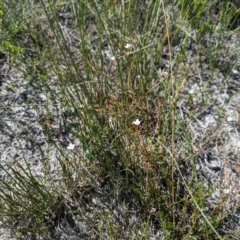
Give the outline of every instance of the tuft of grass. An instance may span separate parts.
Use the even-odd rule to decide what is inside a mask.
[[[155,237],[161,239],[222,239],[217,230],[223,220],[222,210],[225,200],[220,203],[214,214],[208,214],[205,210],[206,201],[211,196],[211,189],[206,189],[199,179],[195,167],[196,153],[193,148],[194,140],[186,126],[186,119],[182,116],[179,105],[192,72],[188,58],[187,49],[191,41],[197,45],[196,62],[201,62],[202,56],[207,56],[211,70],[208,86],[212,85],[212,79],[217,66],[216,59],[220,47],[216,46],[211,52],[205,49],[206,36],[216,30],[221,37],[223,29],[218,30],[213,18],[205,19],[213,12],[217,2],[201,1],[179,1],[178,5],[165,1],[93,1],[42,1],[37,5],[31,0],[12,8],[13,3],[0,7],[1,28],[11,39],[19,42],[18,35],[26,38],[25,45],[20,43],[22,55],[18,57],[24,66],[23,75],[28,80],[27,84],[47,96],[45,107],[46,117],[40,121],[49,145],[54,146],[59,154],[56,165],[61,169],[54,175],[47,170],[51,163],[47,156],[43,152],[43,178],[35,177],[33,166],[27,161],[10,169],[0,166],[6,177],[0,180],[0,205],[2,210],[0,216],[5,226],[13,229],[14,234],[19,237],[36,236],[40,239],[62,238],[69,239],[70,233],[80,239],[149,239]],[[63,124],[65,131],[71,133],[81,144],[81,150],[66,151],[52,136],[51,123],[59,120],[53,113],[58,110],[64,113]],[[229,16],[233,5],[224,4],[220,10],[221,23],[224,29],[231,24]],[[11,12],[13,22],[8,33],[9,23],[3,21],[5,12]],[[2,49],[14,55],[13,47],[2,44]],[[25,26],[19,27],[20,18],[16,14],[21,10]],[[202,95],[203,106],[207,107],[210,101],[209,97]],[[190,95],[187,105],[194,105]],[[174,48],[180,46],[179,51]]]

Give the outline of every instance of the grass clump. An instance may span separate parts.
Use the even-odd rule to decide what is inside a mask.
[[[0,180],[0,203],[3,210],[0,215],[5,226],[12,228],[15,234],[22,238],[32,236],[45,239],[61,238],[66,239],[146,239],[154,238],[163,239],[217,239],[221,237],[217,230],[224,218],[221,203],[216,207],[214,213],[206,210],[207,199],[211,196],[211,189],[207,189],[199,179],[195,165],[197,154],[194,146],[196,143],[187,124],[192,115],[207,108],[212,96],[201,96],[202,107],[194,105],[194,95],[186,95],[186,86],[190,86],[193,73],[189,47],[194,44],[196,49],[194,61],[201,64],[203,56],[212,70],[206,86],[211,86],[216,67],[215,60],[218,53],[218,46],[207,52],[212,46],[207,37],[214,30],[221,40],[223,30],[210,27],[216,19],[211,19],[201,26],[203,19],[214,11],[214,4],[206,1],[192,1],[194,12],[189,11],[189,1],[181,1],[177,4],[160,1],[91,1],[43,1],[38,5],[31,1],[21,3],[21,9],[30,19],[24,18],[24,30],[20,27],[22,36],[25,40],[21,47],[23,54],[21,58],[22,72],[27,81],[27,87],[32,87],[47,97],[43,105],[45,116],[39,120],[50,149],[54,148],[58,153],[54,165],[58,166],[58,171],[54,172],[49,171],[52,159],[42,150],[42,176],[36,177],[34,168],[24,156],[24,161],[9,169],[1,165],[5,177]],[[67,134],[71,134],[80,147],[76,149],[73,143],[71,147],[57,136],[63,134],[52,128],[55,123]],[[181,100],[193,112],[184,116]],[[28,100],[28,105],[38,109],[39,105]],[[6,31],[7,23],[1,22],[2,31]],[[14,54],[3,44],[4,51]],[[220,16],[224,15],[227,8],[222,8]],[[12,39],[18,40],[17,36],[10,34]],[[57,115],[57,111],[61,111],[61,120]],[[15,24],[20,19],[14,16]],[[30,5],[34,10],[30,15]]]

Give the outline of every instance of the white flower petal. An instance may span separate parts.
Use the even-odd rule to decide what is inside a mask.
[[[229,189],[224,189],[223,192],[225,194],[229,194],[231,191],[230,187]]]
[[[132,44],[127,43],[125,46],[125,49],[127,49],[131,48]]]
[[[235,69],[234,69],[231,71],[235,74],[236,74],[240,73]]]
[[[232,116],[228,116],[227,118],[227,122],[231,122],[234,121],[233,117]]]
[[[131,123],[133,123],[133,124],[137,126],[140,125],[141,121],[138,119],[137,119]]]
[[[75,144],[70,143],[67,147],[68,150],[73,150],[75,148]]]
[[[195,90],[193,89],[189,89],[188,92],[190,94],[194,94],[195,92]]]

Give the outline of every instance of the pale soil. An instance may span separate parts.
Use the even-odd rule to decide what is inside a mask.
[[[187,55],[192,74],[184,85],[178,111],[186,121],[186,125],[194,140],[194,150],[196,154],[196,162],[199,175],[206,187],[213,187],[214,191],[208,202],[208,207],[204,210],[210,214],[223,196],[227,198],[223,213],[235,210],[224,222],[218,233],[228,233],[240,231],[240,215],[238,207],[240,200],[240,116],[239,112],[240,108],[240,58],[240,34],[233,34],[228,32],[217,57],[217,65],[215,69],[210,68],[208,62],[208,55],[201,64],[196,60],[197,46],[194,42],[190,43]],[[23,75],[25,65],[20,62],[17,68],[11,66],[9,55],[1,52],[0,61],[0,161],[8,170],[18,163],[22,164],[29,163],[35,176],[42,178],[44,170],[57,178],[57,174],[60,168],[57,158],[60,157],[55,145],[48,139],[43,121],[47,114],[46,109],[43,105],[47,103],[47,94],[29,86]],[[64,109],[60,109],[59,102],[53,101],[49,108],[54,120],[51,124],[52,131],[51,137],[57,145],[67,152],[69,144],[75,144],[75,151],[81,151],[81,144],[63,124],[66,120],[64,116]],[[206,47],[210,49],[212,43],[213,47],[218,36],[212,35],[206,41]],[[2,230],[0,239],[13,239],[6,229]],[[49,169],[44,169],[44,159],[50,162]],[[202,103],[202,95],[207,99],[208,105]],[[174,51],[178,51],[180,46],[176,45]],[[160,67],[167,69],[167,64]],[[4,177],[4,172],[1,172],[1,177]],[[191,104],[187,101],[192,98]],[[74,236],[70,239],[78,239]],[[107,55],[109,50],[105,49]]]

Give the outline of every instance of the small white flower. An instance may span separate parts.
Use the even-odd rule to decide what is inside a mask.
[[[188,92],[190,94],[194,94],[195,92],[195,90],[193,89],[189,89]]]
[[[235,69],[234,69],[231,71],[235,74],[236,74],[240,73]]]
[[[125,46],[125,49],[128,49],[132,47],[132,44],[127,43]]]
[[[67,147],[68,150],[73,150],[75,148],[75,144],[70,143]]]
[[[232,116],[228,116],[227,118],[227,122],[231,122],[234,121],[233,117]]]
[[[229,194],[231,191],[230,187],[229,189],[224,189],[223,192],[225,194]]]
[[[113,56],[111,57],[110,58],[111,61],[115,61],[117,59]]]
[[[140,125],[141,121],[138,119],[137,119],[132,122],[132,123],[137,126]]]

